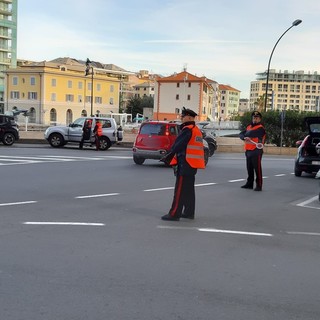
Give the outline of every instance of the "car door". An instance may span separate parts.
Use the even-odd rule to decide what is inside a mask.
[[[83,130],[82,129],[86,118],[80,118],[69,124],[68,129],[68,140],[71,141],[76,142],[80,142],[82,137]]]

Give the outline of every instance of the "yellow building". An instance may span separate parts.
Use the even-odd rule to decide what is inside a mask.
[[[220,95],[221,93],[220,100],[220,106],[219,119],[222,120],[230,120],[235,116],[237,115],[239,111],[240,91],[228,85],[220,84],[219,87]]]
[[[89,74],[85,76],[86,65],[74,59],[68,58],[61,58],[50,61],[23,63],[17,68],[5,70],[6,80],[6,90],[4,100],[4,111],[11,111],[15,109],[24,109],[28,110],[30,123],[49,125],[62,124],[67,124],[81,116],[86,116],[92,114],[106,114],[115,113],[119,111],[120,84],[127,75],[123,71],[118,73],[110,70],[106,70],[98,64],[92,63],[89,69]]]
[[[319,111],[320,81],[320,75],[316,72],[294,71],[290,72],[286,70],[282,72],[270,69],[269,73],[267,105],[267,110],[285,110],[308,111]],[[262,73],[257,73],[257,80],[251,82],[250,93],[250,108],[251,110],[255,109],[260,99],[265,96],[266,84],[266,72]]]

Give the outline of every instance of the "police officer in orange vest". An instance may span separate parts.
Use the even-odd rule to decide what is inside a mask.
[[[256,176],[256,186],[253,191],[262,191],[262,172],[261,161],[263,153],[263,145],[265,141],[266,134],[264,126],[261,123],[262,116],[260,112],[254,111],[252,114],[252,122],[248,125],[244,131],[240,132],[239,136],[241,140],[244,140],[245,144],[244,144],[246,159],[246,164],[248,175],[247,182],[240,188],[249,189],[253,189],[254,181],[254,173]]]
[[[98,120],[96,120],[96,124],[94,129],[93,132],[95,134],[96,150],[97,151],[99,150],[100,146],[100,136],[102,136],[103,132],[102,125],[100,121]]]
[[[197,169],[205,169],[203,144],[202,139],[202,134],[200,130],[195,124],[195,118],[197,115],[194,111],[183,107],[181,115],[182,123],[180,127],[181,130],[177,138],[170,151],[161,161],[176,167],[175,173],[176,175],[176,180],[173,201],[168,214],[162,216],[161,220],[178,221],[182,218],[194,219],[195,213],[195,176],[197,172]]]

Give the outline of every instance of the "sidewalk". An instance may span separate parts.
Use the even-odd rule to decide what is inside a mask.
[[[216,137],[218,147],[216,152],[236,153],[240,153],[244,152],[243,143],[238,137]],[[44,131],[20,131],[20,139],[17,143],[34,144],[49,144],[44,138]],[[291,156],[296,154],[297,148],[283,148],[271,146],[264,146],[264,154],[285,155],[289,155]],[[132,148],[136,133],[125,132],[123,141],[122,141],[117,144],[113,147],[119,147]]]

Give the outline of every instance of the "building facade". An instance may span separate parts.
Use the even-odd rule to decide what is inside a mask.
[[[156,79],[155,88],[153,120],[175,120],[180,119],[180,114],[183,107],[191,109],[198,114],[197,120],[201,121],[206,120],[213,115],[213,88],[211,85],[209,80],[204,77],[201,78],[191,74],[185,70],[182,72],[168,77],[158,78]]]
[[[219,120],[232,120],[233,117],[237,115],[239,111],[240,91],[228,85],[221,84],[219,85],[220,97],[220,105]]]
[[[5,76],[4,72],[9,68],[15,68],[17,65],[17,0],[0,0],[0,113],[4,113],[4,106],[3,99],[4,101],[5,81]]]
[[[9,69],[5,72],[6,76],[6,88],[4,106],[5,111],[11,111],[15,109],[24,110],[28,110],[29,118],[30,123],[49,125],[62,124],[67,124],[81,116],[87,116],[91,114],[107,114],[119,112],[120,83],[121,81],[118,76],[111,71],[98,67],[92,66],[93,74],[85,75],[85,64],[74,59],[68,58],[60,58],[49,62],[29,63],[23,64],[17,68]],[[122,73],[121,78],[126,76]]]
[[[294,71],[290,72],[286,70],[282,72],[271,69],[269,71],[268,91],[267,100],[267,110],[285,110],[308,111],[319,111],[320,81],[320,75],[316,72]],[[250,109],[253,110],[256,105],[258,100],[265,96],[267,74],[265,73],[257,73],[257,80],[251,82],[250,91]]]

